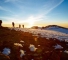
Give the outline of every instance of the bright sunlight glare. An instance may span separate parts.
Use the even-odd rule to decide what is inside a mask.
[[[28,25],[27,27],[29,28],[33,26],[35,22],[34,20],[29,20],[27,21]]]
[[[34,24],[36,21],[34,16],[31,16],[27,18],[26,21],[28,25],[27,27],[29,28],[33,26],[34,26]]]

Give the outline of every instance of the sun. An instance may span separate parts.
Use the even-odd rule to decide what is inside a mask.
[[[34,16],[31,16],[27,18],[26,21],[28,25],[27,27],[29,28],[33,26],[35,25],[33,24],[37,21],[36,20]]]
[[[33,20],[29,20],[27,21],[28,25],[27,27],[29,28],[33,26],[34,26],[35,21]]]

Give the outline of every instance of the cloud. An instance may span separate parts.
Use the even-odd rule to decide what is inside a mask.
[[[11,0],[5,0],[5,2],[9,2]]]
[[[17,16],[13,15],[12,17],[8,17],[6,16],[0,17],[2,19],[4,19],[4,23],[9,23],[9,24],[13,22],[18,23],[26,23],[30,25],[31,25],[40,20],[42,20],[44,16],[42,15],[34,16],[32,15],[27,17],[23,19],[21,16],[21,18]],[[13,16],[14,16],[14,17],[13,18]],[[30,22],[31,22],[31,23],[30,24]]]
[[[8,3],[10,3],[15,6],[19,8],[17,9],[21,8],[22,10],[23,6],[22,7],[23,2],[22,4],[23,0],[6,0],[3,2]]]
[[[5,0],[5,2],[15,2],[20,0]]]
[[[47,14],[62,3],[64,0],[45,0],[45,4],[42,4],[42,5],[40,4],[40,1],[38,1],[38,3],[33,3],[33,2],[31,2],[31,0],[29,0],[29,2],[27,2],[27,0],[25,0],[25,3],[24,0],[5,0],[5,2],[12,2],[15,6],[23,10],[22,11],[24,11],[24,9],[32,10],[32,8],[31,5],[32,3],[35,4],[35,7],[33,7],[34,9],[33,9],[35,11],[36,10],[37,13],[45,15]],[[39,5],[38,4],[40,4],[42,6],[39,8]],[[37,5],[36,4],[37,4]],[[33,6],[33,5],[32,5]],[[37,8],[36,8],[37,7]],[[37,10],[38,9],[38,10]]]
[[[33,16],[36,15],[36,16],[41,15],[45,17],[45,15],[47,15],[48,13],[51,12],[53,9],[60,5],[64,0],[48,0],[45,2],[45,4],[42,4],[42,7],[39,8],[39,6],[37,6],[37,9],[36,9],[36,5],[35,8],[33,9],[33,12],[36,10],[37,13],[34,14],[32,14]],[[17,7],[22,9],[22,12],[24,9],[28,9],[29,10],[30,9],[32,11],[32,9],[31,6],[28,7],[28,6],[30,3],[27,3],[27,2],[24,3],[23,0],[22,1],[20,0],[21,2],[18,3],[15,3],[17,5]],[[26,4],[26,6],[24,6],[20,4]],[[35,5],[36,3],[34,3]],[[38,2],[39,3],[39,1]],[[25,8],[23,9],[23,8]],[[23,2],[23,3],[22,3]]]
[[[48,14],[48,13],[61,4],[64,0],[48,0],[42,7],[39,11],[40,12],[44,15]]]
[[[7,8],[0,6],[0,10],[1,10],[12,13],[14,14],[14,12],[13,12]]]
[[[8,11],[5,9],[4,9],[1,5],[0,8],[0,10]]]
[[[61,4],[64,0],[57,0],[55,1],[54,2],[54,6],[51,8],[50,9],[48,12],[49,12]],[[57,3],[56,4],[56,2],[57,2]]]

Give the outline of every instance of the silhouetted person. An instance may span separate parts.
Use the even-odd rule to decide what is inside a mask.
[[[24,28],[24,25],[21,26]]]
[[[13,21],[12,24],[13,28],[15,25]]]
[[[0,20],[0,27],[2,27],[2,20]]]
[[[19,23],[19,28],[21,28],[21,25]]]

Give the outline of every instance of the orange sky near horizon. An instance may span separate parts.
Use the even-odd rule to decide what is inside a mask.
[[[33,26],[46,27],[44,26],[52,25],[56,25],[68,28],[68,24],[67,23],[63,23],[59,24],[60,23],[56,24],[44,24],[40,23],[42,24],[34,24]],[[10,24],[2,24],[2,26],[7,27],[12,27],[12,23]],[[33,27],[28,25],[29,24],[25,24],[24,23],[25,28],[28,28]],[[15,27],[19,27],[19,26],[18,22],[16,25],[15,23]],[[20,24],[21,26],[21,28],[23,24]]]

